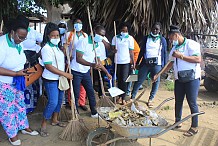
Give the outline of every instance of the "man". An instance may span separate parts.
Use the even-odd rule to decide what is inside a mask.
[[[87,37],[77,43],[75,50],[76,48],[76,58],[72,60],[71,67],[73,76],[74,76],[73,84],[75,99],[76,106],[78,109],[78,102],[80,90],[80,84],[82,84],[86,90],[89,101],[89,103],[91,111],[91,117],[93,118],[97,118],[98,116],[96,109],[95,110],[96,103],[93,86],[90,73],[90,67],[100,70],[104,71],[110,80],[112,78],[111,76],[104,67],[101,63],[100,58],[100,48],[98,43],[102,41],[102,40],[105,35],[105,31],[104,27],[100,26],[97,26],[96,28],[94,40],[94,48],[93,45],[93,41],[91,36]]]

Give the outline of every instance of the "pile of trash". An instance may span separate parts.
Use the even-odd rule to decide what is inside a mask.
[[[99,107],[98,110],[99,114],[103,117],[102,118],[106,120],[114,123],[121,126],[161,126],[167,126],[168,124],[168,123],[165,119],[158,115],[155,111],[141,108],[141,110],[138,110],[133,103],[131,107],[132,108],[130,108],[126,106],[120,108],[106,107]]]

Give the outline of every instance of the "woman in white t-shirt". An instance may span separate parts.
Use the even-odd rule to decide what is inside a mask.
[[[190,109],[191,110],[191,114],[200,112],[198,110],[197,100],[200,84],[201,70],[200,65],[201,59],[200,44],[190,39],[183,37],[179,29],[179,27],[175,26],[170,26],[169,39],[172,42],[173,46],[169,56],[170,63],[164,68],[163,73],[173,67],[174,69],[175,84],[174,88],[175,98],[175,122],[181,121],[182,113],[183,102],[185,95]],[[186,132],[185,131],[184,135],[189,137],[194,135],[197,134],[198,130],[198,116],[193,116],[192,119],[191,125],[190,129]],[[154,80],[156,80],[158,75],[154,75]],[[181,125],[179,125],[175,128],[181,128]]]
[[[45,28],[42,45],[43,45],[43,47],[41,51],[42,58],[45,68],[42,75],[43,80],[46,91],[48,97],[48,101],[43,113],[43,120],[41,124],[40,134],[43,138],[44,137],[48,136],[48,132],[46,130],[47,120],[52,119],[50,123],[54,126],[57,126],[64,127],[65,125],[57,120],[58,112],[59,114],[61,106],[64,93],[64,92],[59,89],[58,86],[58,81],[60,76],[64,76],[69,79],[72,79],[72,75],[68,73],[65,72],[65,59],[64,54],[60,48],[60,36],[59,29],[57,25],[53,23],[48,23]]]
[[[125,82],[130,73],[130,67],[135,68],[134,57],[134,52],[133,54],[134,46],[134,40],[132,36],[128,34],[129,29],[129,25],[125,23],[122,23],[120,26],[120,34],[117,34],[119,35],[113,37],[112,42],[112,46],[116,46],[117,52],[115,55],[115,62],[117,65],[117,73],[116,75],[118,83],[118,88],[119,88],[125,92],[124,94],[120,95],[120,96],[117,102],[121,104],[126,104],[125,97],[126,97],[127,87],[127,82]]]
[[[20,14],[16,19],[12,21],[11,26],[8,33],[0,37],[0,122],[2,126],[7,134],[9,138],[9,142],[13,145],[21,145],[21,140],[19,140],[17,135],[20,130],[24,134],[34,135],[38,135],[38,132],[30,130],[26,113],[26,109],[24,99],[25,80],[24,76],[28,74],[27,70],[24,70],[24,65],[26,61],[26,58],[24,53],[23,48],[22,42],[26,39],[28,31],[27,30],[29,24],[29,20]]]

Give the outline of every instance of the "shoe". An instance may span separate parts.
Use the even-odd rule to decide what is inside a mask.
[[[99,116],[99,114],[97,112],[95,115],[91,115],[92,118],[98,118]]]
[[[19,139],[13,142],[12,142],[10,138],[9,137],[9,141],[11,144],[12,145],[16,146],[21,145],[21,140]]]
[[[39,134],[38,132],[33,130],[32,132],[29,132],[25,130],[21,130],[22,135],[23,134],[27,134],[33,136],[35,136]]]
[[[126,96],[130,96],[130,92],[127,91]]]
[[[143,86],[140,86],[139,90],[142,90],[143,88]]]
[[[85,105],[83,106],[79,106],[83,111],[87,111],[88,109]]]

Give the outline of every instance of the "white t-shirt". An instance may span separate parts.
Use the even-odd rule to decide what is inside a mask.
[[[79,41],[83,39],[88,37],[89,36],[85,33],[82,34],[81,32],[79,36],[77,32],[74,39],[74,46],[72,54],[73,60],[75,58],[76,54],[76,49],[75,49],[77,44],[78,44]],[[72,48],[72,43],[73,39],[74,35],[73,37],[74,34],[74,32],[71,39],[71,42],[69,46],[69,48]],[[68,32],[67,35],[67,39],[68,39],[71,32]]]
[[[152,40],[154,39],[148,36],[146,44],[146,54],[147,58],[159,57],[158,58],[158,65],[161,65],[161,51],[162,47],[160,37],[158,37],[154,40]]]
[[[191,63],[183,60],[179,58],[177,58],[177,64],[176,62],[176,58],[172,56],[173,52],[176,50],[177,50],[183,54],[185,56],[201,56],[200,48],[200,44],[190,39],[186,39],[185,37],[185,40],[183,44],[179,46],[174,46],[171,51],[169,55],[169,59],[170,61],[174,61],[174,66],[173,64],[174,70],[174,76],[176,81],[178,78],[178,71],[188,70],[192,69],[195,70],[195,79],[200,78],[201,76],[201,72],[200,63]]]
[[[29,50],[38,52],[41,48],[40,46],[35,43],[37,42],[41,43],[43,39],[43,35],[37,31],[32,28],[28,28],[28,30],[27,39],[24,41],[23,42],[24,50]]]
[[[26,57],[23,51],[22,46],[23,48],[22,43],[19,44],[21,48],[20,53],[19,53],[17,49],[12,43],[9,39],[9,38],[8,34],[7,34],[0,37],[0,67],[10,70],[14,71],[18,71],[24,69],[24,65],[26,62]],[[7,83],[12,84],[13,80],[13,77],[9,76],[4,76],[0,75],[0,81],[4,83]]]
[[[75,49],[76,49],[76,52],[79,52],[83,54],[82,58],[88,62],[93,63],[95,62],[95,51],[93,50],[93,46],[91,36],[88,37],[83,39],[79,41]],[[83,73],[87,73],[90,68],[90,66],[86,66],[78,63],[76,60],[76,56],[75,55],[75,60],[74,58],[71,62],[71,69],[75,71]],[[95,44],[95,48],[97,56],[98,57],[100,57],[100,48],[98,43]]]
[[[117,43],[117,54],[116,52],[117,57],[116,58],[115,56],[115,63],[120,64],[126,64],[130,63],[130,55],[129,50],[134,50],[134,40],[132,36],[128,35],[126,37],[122,38],[122,37],[120,34],[116,36],[116,44],[115,43],[115,37],[113,37],[112,41],[112,45],[115,46]],[[116,59],[117,58],[117,60]]]
[[[106,50],[105,46],[103,42],[99,42],[100,50],[101,53],[100,58],[101,61],[105,60],[107,58],[106,54]],[[103,40],[104,39],[107,43],[109,43],[108,39],[104,36]]]
[[[48,43],[42,48],[41,52],[42,58],[42,60],[45,65],[48,64],[53,64],[51,65],[57,68],[62,71],[64,71],[65,67],[65,63],[64,59],[65,60],[63,52],[57,47],[50,43]],[[49,80],[57,80],[59,79],[59,75],[55,74],[51,72],[45,68],[43,72],[42,77]],[[56,60],[57,58],[57,62],[56,64]]]

